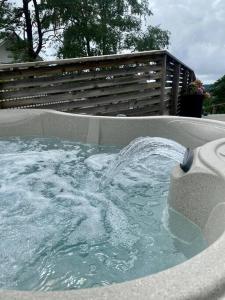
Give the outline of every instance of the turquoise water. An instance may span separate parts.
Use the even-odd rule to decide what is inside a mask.
[[[112,283],[121,282],[152,274],[171,267],[190,258],[204,249],[206,244],[198,228],[182,216],[167,208],[167,200],[170,174],[173,167],[182,161],[185,149],[180,145],[165,139],[147,137],[134,140],[131,144],[122,149],[115,147],[88,145],[56,139],[23,139],[17,138],[0,140],[0,263],[0,289],[35,290],[47,291],[76,289],[107,285]],[[171,221],[181,229],[176,231],[176,235],[172,232],[169,225]]]

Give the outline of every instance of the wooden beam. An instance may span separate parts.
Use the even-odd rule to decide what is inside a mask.
[[[188,85],[188,77],[189,73],[188,70],[184,70],[183,78],[182,85],[182,92],[186,92]]]
[[[174,74],[172,86],[171,101],[171,112],[169,112],[173,115],[177,115],[177,108],[178,102],[179,90],[180,76],[180,72],[181,66],[178,62],[178,64],[176,64],[174,70]]]
[[[123,60],[123,61],[131,59],[131,60],[136,59],[153,60],[153,61],[157,60],[157,58],[162,56],[166,54],[168,52],[164,50],[155,50],[153,51],[147,51],[125,54],[118,54],[98,56],[94,56],[77,58],[52,60],[53,61],[48,61],[30,62],[26,63],[6,64],[0,64],[0,70],[5,70],[33,68],[49,67],[70,65],[73,64],[83,64],[95,62],[93,63],[100,63],[110,61],[112,65],[113,63],[117,61]]]
[[[167,57],[168,56],[164,55],[162,65],[162,72],[161,72],[162,74],[160,82],[161,82],[161,88],[160,105],[160,114],[163,115],[164,115],[164,105],[165,95],[166,79],[166,73],[167,61]]]

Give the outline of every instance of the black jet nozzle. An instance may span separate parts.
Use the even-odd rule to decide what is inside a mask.
[[[192,149],[188,148],[187,148],[184,156],[183,163],[180,164],[181,169],[186,173],[190,170],[194,159],[194,151]]]

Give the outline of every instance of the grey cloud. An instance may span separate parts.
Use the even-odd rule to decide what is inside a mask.
[[[210,0],[212,1],[200,0],[196,1],[192,0],[150,0],[150,4],[152,8],[154,15],[150,20],[151,24],[159,25],[160,24],[162,28],[168,29],[171,33],[171,43],[169,51],[195,70],[198,77],[207,82],[211,82],[216,80],[220,77],[225,74],[225,0]]]

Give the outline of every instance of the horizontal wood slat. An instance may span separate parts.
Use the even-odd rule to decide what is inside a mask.
[[[35,98],[19,99],[15,101],[14,100],[8,101],[4,101],[3,100],[2,105],[7,102],[22,103],[28,103],[25,105],[37,103],[39,100],[39,103],[55,101],[61,101],[77,99],[82,99],[87,98],[100,97],[108,95],[117,95],[118,98],[121,94],[132,92],[136,92],[139,91],[139,93],[143,93],[147,90],[152,90],[153,88],[155,89],[160,87],[160,83],[146,83],[144,84],[133,84],[117,88],[113,87],[104,88],[100,89],[95,89],[84,91],[73,92],[73,94],[65,94],[53,96],[49,97],[49,96],[42,96]]]
[[[146,106],[139,108],[134,109],[120,110],[120,114],[124,114],[126,116],[131,116],[129,117],[136,116],[146,116],[144,115],[152,116],[157,115],[159,110],[158,106],[146,105]],[[112,115],[118,115],[116,114],[111,112],[109,113],[100,113],[99,115],[107,116]]]
[[[3,108],[14,108],[12,107],[19,108],[17,107],[26,108],[34,107],[37,108],[47,108],[65,111],[71,107],[82,107],[101,104],[102,103],[109,103],[121,101],[128,101],[137,99],[139,100],[148,98],[149,99],[154,96],[160,95],[160,89],[152,90],[145,90],[141,92],[132,92],[119,95],[111,95],[103,97],[77,99],[70,95],[71,98],[69,98],[65,101],[59,97],[49,102],[47,97],[45,104],[42,99],[38,104],[36,99],[31,101],[22,100],[16,101],[8,101],[2,102]]]
[[[94,114],[113,113],[118,113],[118,111],[125,110],[140,108],[147,105],[157,105],[157,107],[160,103],[160,99],[159,97],[154,100],[152,99],[150,103],[149,99],[141,101],[136,100],[136,101],[125,102],[113,103],[110,105],[103,105],[95,107],[90,107],[79,109],[73,109],[72,112],[77,113],[82,113],[89,114],[92,112],[96,113]]]
[[[129,76],[122,78],[111,79],[107,80],[103,80],[89,81],[77,83],[69,83],[53,86],[44,87],[40,88],[39,87],[24,89],[17,91],[4,92],[4,91],[0,92],[0,99],[4,100],[9,99],[36,96],[42,95],[61,94],[67,92],[72,92],[81,91],[104,88],[111,87],[115,87],[119,86],[120,87],[129,85],[140,84],[147,84],[147,80],[156,79],[160,79],[160,74],[151,77],[146,75],[142,76]]]
[[[0,89],[3,90],[16,89],[34,87],[42,87],[55,85],[70,82],[77,82],[86,81],[105,78],[114,78],[125,77],[130,75],[141,74],[149,74],[149,76],[153,76],[162,69],[160,65],[150,65],[146,66],[137,66],[128,68],[124,68],[113,70],[104,70],[84,72],[60,75],[56,76],[48,76],[42,77],[44,76],[34,78],[24,79],[13,80],[7,81],[0,83]]]
[[[143,58],[138,59],[128,58],[127,60],[123,60],[113,61],[113,66],[110,61],[106,62],[105,61],[96,63],[97,62],[83,63],[85,64],[78,63],[70,65],[66,65],[64,66],[60,65],[51,66],[47,66],[40,68],[30,67],[32,68],[22,69],[9,70],[2,72],[0,72],[0,80],[8,79],[12,78],[12,71],[13,73],[13,78],[17,78],[34,76],[34,74],[37,76],[46,76],[46,74],[50,75],[55,74],[59,74],[77,71],[88,70],[99,68],[109,68],[119,66],[121,67],[125,65],[130,65],[132,68],[132,65],[141,64],[146,64],[146,60],[147,59]],[[155,60],[157,61],[152,60],[148,63],[160,64],[162,62],[158,60]]]
[[[93,62],[97,64],[98,65],[103,62],[109,62],[113,65],[115,62],[123,60],[126,61],[134,59],[156,60],[166,54],[166,55],[171,56],[171,54],[166,51],[157,50],[155,51],[148,51],[138,52],[130,54],[118,54],[98,56],[94,56],[77,58],[66,59],[60,60],[46,61],[32,62],[24,63],[8,64],[4,64],[0,65],[1,70],[22,69],[27,69],[33,67],[38,68],[45,67],[49,67],[58,65],[59,66],[63,66],[75,64],[82,64],[82,65],[88,62]]]

